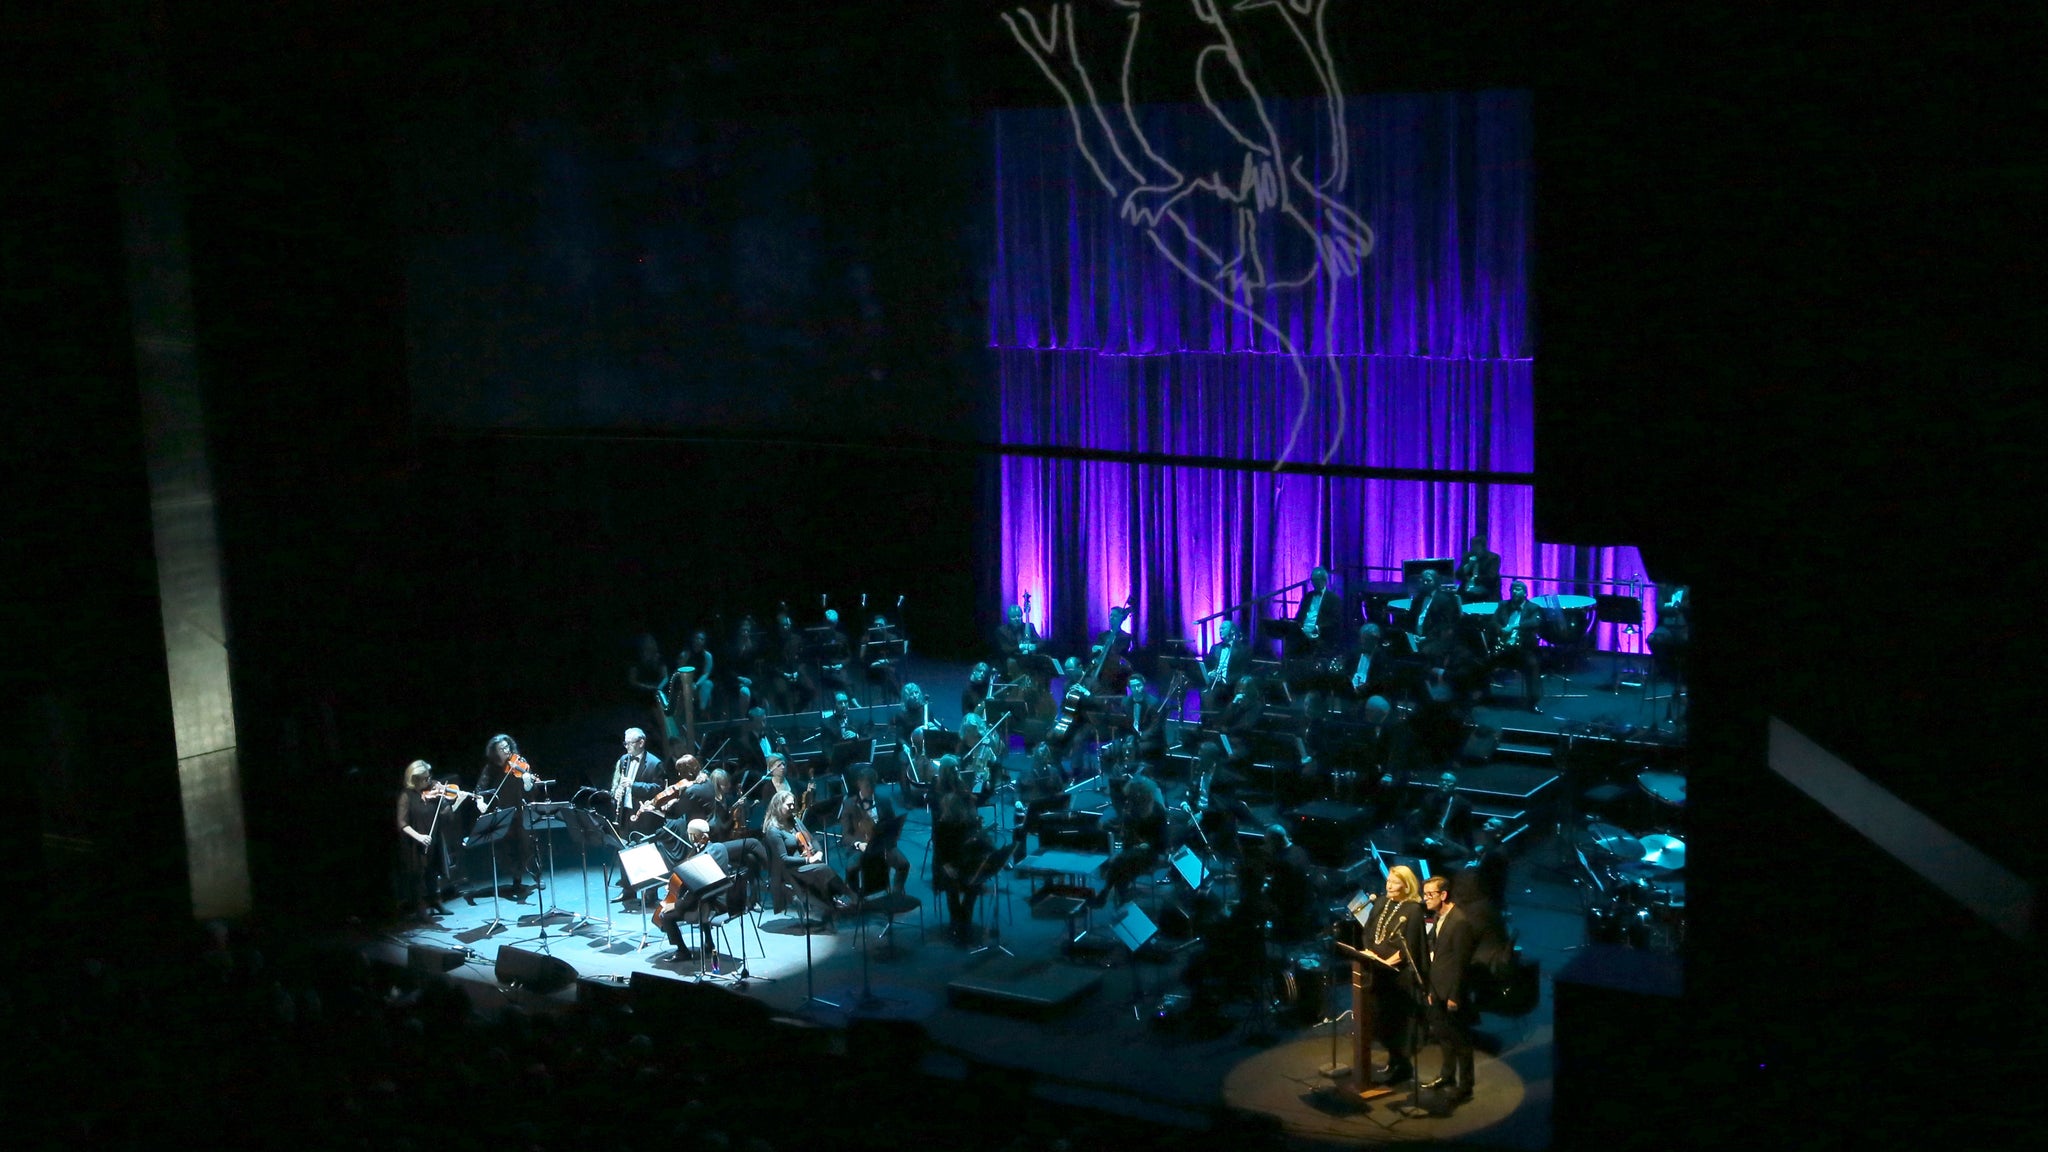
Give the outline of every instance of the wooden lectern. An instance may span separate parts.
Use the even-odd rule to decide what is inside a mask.
[[[1372,1042],[1376,1029],[1376,1002],[1372,992],[1373,968],[1384,965],[1377,957],[1338,940],[1332,940],[1336,952],[1350,960],[1352,969],[1352,1012],[1354,1024],[1352,1050],[1352,1092],[1358,1099],[1369,1100],[1396,1093],[1397,1086],[1375,1085],[1372,1081]]]

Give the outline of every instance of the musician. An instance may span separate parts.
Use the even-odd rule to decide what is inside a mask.
[[[644,702],[664,686],[669,677],[669,668],[662,662],[659,645],[653,635],[644,633],[636,639],[636,655],[626,674],[627,685],[635,702]]]
[[[824,613],[822,625],[813,631],[819,683],[821,687],[842,691],[850,687],[849,668],[851,661],[851,647],[841,626],[838,610],[828,608]]]
[[[743,771],[764,772],[771,757],[784,756],[787,751],[787,738],[769,728],[764,707],[756,706],[748,710],[746,720],[734,742],[738,762]]]
[[[863,767],[855,775],[856,792],[845,801],[842,812],[842,839],[861,858],[855,865],[862,880],[854,886],[864,893],[881,888],[884,874],[889,875],[888,886],[893,893],[902,894],[910,869],[907,859],[897,846],[902,820],[891,801],[876,793],[876,775],[871,767]]]
[[[970,940],[973,927],[973,907],[979,892],[981,872],[993,848],[988,841],[972,799],[959,791],[948,791],[941,798],[932,833],[933,887],[946,895],[949,934],[960,944]]]
[[[1120,833],[1122,850],[1101,867],[1106,881],[1106,894],[1112,894],[1119,903],[1129,899],[1129,889],[1137,878],[1151,871],[1164,856],[1167,848],[1167,813],[1159,786],[1146,776],[1131,776],[1124,779],[1121,791],[1123,802],[1121,813],[1114,822]]]
[[[1247,676],[1240,681],[1238,689],[1218,722],[1218,741],[1228,765],[1239,776],[1247,774],[1253,761],[1254,738],[1265,711],[1263,682],[1257,676]]]
[[[678,808],[679,818],[686,822],[705,821],[708,827],[716,811],[720,788],[717,776],[722,773],[723,769],[707,774],[698,773],[682,791]],[[695,765],[695,757],[690,757],[691,762]]]
[[[1488,549],[1484,534],[1475,534],[1470,540],[1465,553],[1453,573],[1453,577],[1459,584],[1458,598],[1462,603],[1499,600],[1500,556]]]
[[[890,724],[899,746],[907,746],[912,733],[925,726],[929,720],[929,703],[922,688],[914,682],[902,685],[899,710],[890,716]]]
[[[1304,848],[1294,842],[1282,823],[1270,823],[1264,827],[1257,857],[1249,866],[1252,876],[1264,882],[1265,899],[1269,909],[1272,939],[1283,942],[1301,941],[1315,930],[1317,870]]]
[[[820,713],[820,744],[829,753],[837,743],[861,739],[861,732],[857,730],[853,716],[855,703],[848,693],[842,690],[834,693],[831,705]]]
[[[764,693],[777,714],[787,714],[807,708],[816,695],[816,688],[805,665],[802,635],[795,627],[787,609],[778,612],[769,663]]]
[[[1041,740],[1033,748],[1027,765],[1018,782],[1016,803],[1019,816],[1017,831],[1019,838],[1036,829],[1043,813],[1058,809],[1066,798],[1064,772],[1059,754],[1048,741]]]
[[[984,661],[976,664],[972,670],[962,693],[961,702],[963,713],[977,710],[988,697],[995,682],[995,673],[992,665]]]
[[[448,845],[459,833],[455,808],[470,796],[450,784],[435,781],[430,764],[418,759],[407,766],[397,808],[397,827],[401,838],[400,849],[401,875],[408,908],[421,915],[448,915],[442,899],[455,889],[453,859]]]
[[[1488,672],[1503,669],[1517,671],[1522,683],[1524,707],[1531,712],[1540,713],[1541,679],[1538,650],[1541,616],[1536,606],[1529,601],[1527,584],[1518,580],[1512,584],[1509,599],[1502,601],[1487,622],[1488,647],[1491,653],[1487,666]]]
[[[1506,828],[1505,820],[1493,816],[1481,826],[1472,857],[1463,868],[1452,874],[1452,898],[1482,921],[1505,912],[1507,904],[1510,864],[1502,843]]]
[[[776,795],[794,795],[793,789],[787,780],[787,759],[781,754],[775,753],[766,756],[764,773],[768,782],[762,786],[765,793],[765,799],[772,808]]]
[[[773,866],[760,840],[751,838],[713,841],[707,820],[693,819],[687,825],[686,838],[694,853],[709,854],[728,875],[737,878],[720,895],[711,898],[717,901],[716,909],[735,916],[744,913],[751,904],[749,878]],[[652,918],[676,950],[672,958],[677,960],[690,959],[693,954],[682,941],[679,927],[700,912],[700,900],[688,893],[679,891],[680,883],[672,881],[671,886]]]
[[[992,736],[979,715],[970,714],[962,718],[959,736],[960,753],[956,760],[970,796],[976,805],[986,803],[989,796],[1001,782],[1001,750],[999,737]]]
[[[1164,763],[1167,748],[1165,733],[1165,709],[1163,704],[1147,692],[1145,679],[1140,675],[1133,675],[1126,688],[1126,697],[1131,725],[1131,755],[1126,763],[1130,769],[1157,772]]]
[[[1413,1077],[1414,1038],[1411,1024],[1424,1006],[1427,990],[1426,914],[1421,901],[1421,887],[1413,870],[1403,864],[1388,869],[1382,898],[1374,903],[1363,931],[1362,948],[1379,960],[1370,967],[1375,1004],[1375,1038],[1388,1050],[1389,1063],[1374,1070],[1374,1080],[1384,1083],[1401,1083]]]
[[[661,659],[660,646],[653,635],[644,633],[636,638],[636,657],[627,669],[626,684],[633,702],[647,710],[638,714],[651,719],[657,730],[663,730],[668,721],[661,700],[661,694],[670,677],[670,671]]]
[[[1347,684],[1349,700],[1362,702],[1378,692],[1385,691],[1392,678],[1389,661],[1382,655],[1385,645],[1382,631],[1376,623],[1366,623],[1359,628]]]
[[[1471,803],[1457,793],[1457,776],[1447,770],[1439,776],[1436,789],[1411,812],[1408,823],[1412,850],[1429,860],[1433,870],[1440,873],[1452,870],[1470,856],[1473,842],[1473,816]]]
[[[474,795],[480,814],[508,807],[515,812],[509,832],[496,842],[493,849],[501,872],[510,872],[514,880],[512,899],[523,899],[527,892],[526,878],[530,875],[536,888],[541,886],[540,864],[536,841],[527,825],[525,809],[530,793],[540,787],[539,777],[518,753],[516,742],[508,734],[497,734],[486,743],[486,763]]]
[[[1058,666],[1051,656],[1042,650],[1042,639],[1034,624],[1025,618],[1022,606],[1012,604],[1006,610],[1006,621],[996,631],[996,647],[1005,664],[1007,678],[1014,680],[1028,676],[1041,691],[1055,673]]]
[[[723,767],[711,771],[709,778],[712,784],[711,813],[708,818],[711,838],[717,841],[725,841],[747,836],[744,813],[740,809],[740,795],[734,780]]]
[[[1478,926],[1474,918],[1451,899],[1447,877],[1436,875],[1424,883],[1424,907],[1435,917],[1428,936],[1427,1003],[1430,1031],[1443,1050],[1442,1071],[1438,1078],[1421,1086],[1438,1093],[1446,1102],[1457,1103],[1471,1099],[1474,1087],[1474,1059],[1471,1029],[1479,1014],[1470,1001],[1468,977],[1472,958],[1478,942]]]
[[[1342,637],[1338,634],[1344,621],[1341,597],[1329,590],[1329,572],[1319,564],[1312,571],[1309,578],[1309,589],[1297,609],[1295,623],[1299,638],[1292,656],[1298,659],[1311,658],[1332,643],[1341,643]]]
[[[708,713],[715,698],[715,657],[708,647],[708,634],[699,629],[692,634],[689,647],[678,655],[676,669],[679,678],[683,668],[693,668],[692,678],[695,688],[695,709],[700,717]],[[675,692],[671,690],[671,699],[675,702]],[[680,702],[676,701],[675,707],[680,710]]]
[[[1409,636],[1412,650],[1428,659],[1434,668],[1442,668],[1454,655],[1461,609],[1457,599],[1441,587],[1436,570],[1424,568],[1421,572],[1408,609],[1401,618],[1401,629]]]
[[[1234,695],[1238,684],[1251,670],[1251,651],[1242,632],[1235,623],[1227,620],[1220,625],[1217,642],[1204,657],[1204,685],[1200,700],[1205,713],[1220,711]]]
[[[763,649],[760,628],[750,614],[739,621],[729,653],[728,665],[733,677],[738,711],[744,714],[753,708],[759,694],[757,685],[761,672]]]
[[[828,909],[851,907],[855,901],[854,894],[826,862],[825,850],[800,823],[797,812],[798,802],[794,794],[783,790],[771,798],[762,830],[761,840],[768,854],[779,866],[769,872],[774,879],[772,909],[778,914],[786,909],[788,896],[796,886]]]
[[[1689,619],[1691,597],[1688,585],[1673,587],[1658,608],[1658,623],[1646,639],[1646,645],[1652,654],[1659,673],[1673,685],[1672,709],[1674,713],[1678,702],[1685,694],[1688,685],[1690,636]]]
[[[645,750],[646,738],[643,730],[637,727],[626,729],[623,736],[624,754],[616,761],[609,790],[611,797],[613,818],[623,821],[642,803],[654,796],[667,782],[667,770],[662,760]]]
[[[862,638],[860,649],[860,662],[865,667],[868,681],[885,699],[897,694],[900,681],[899,669],[909,650],[909,644],[881,613],[876,613]]]
[[[687,838],[696,852],[709,852],[729,874],[740,878],[726,896],[725,910],[736,916],[750,909],[754,903],[753,894],[758,888],[759,878],[771,871],[774,865],[765,846],[759,838],[741,835],[719,840],[712,838],[710,822],[694,820],[688,825]]]

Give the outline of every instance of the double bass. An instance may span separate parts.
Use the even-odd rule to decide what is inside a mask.
[[[1066,686],[1057,718],[1045,737],[1049,742],[1060,743],[1069,737],[1083,703],[1095,693],[1104,669],[1119,652],[1128,638],[1121,631],[1122,624],[1132,613],[1128,596],[1126,602],[1111,610],[1107,637],[1083,676],[1076,683]]]

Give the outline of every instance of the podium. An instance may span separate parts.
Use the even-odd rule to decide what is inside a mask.
[[[1339,940],[1332,940],[1333,949],[1352,963],[1352,1001],[1353,1029],[1351,1094],[1362,1101],[1394,1094],[1399,1089],[1391,1085],[1377,1085],[1372,1082],[1372,1039],[1376,1029],[1376,1001],[1372,991],[1372,967],[1382,964],[1378,959]]]

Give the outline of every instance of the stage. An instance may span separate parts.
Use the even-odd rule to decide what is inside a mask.
[[[757,910],[726,927],[716,973],[702,960],[668,960],[669,944],[638,913],[615,903],[599,863],[585,864],[561,831],[542,837],[547,883],[520,901],[491,899],[487,882],[435,921],[403,925],[366,944],[371,959],[405,966],[408,946],[468,951],[450,976],[483,1011],[514,1001],[535,1009],[573,1009],[579,999],[627,995],[635,974],[722,986],[779,1014],[837,1030],[860,1018],[913,1022],[930,1040],[927,1071],[993,1066],[1027,1076],[1034,1095],[1201,1130],[1220,1105],[1271,1115],[1303,1144],[1465,1139],[1502,1147],[1541,1148],[1550,1142],[1551,1012],[1548,980],[1587,940],[1585,907],[1599,895],[1574,857],[1573,806],[1565,789],[1679,755],[1670,726],[1629,731],[1627,718],[1659,703],[1638,687],[1614,688],[1615,670],[1604,656],[1547,686],[1552,697],[1542,713],[1482,706],[1473,721],[1500,731],[1489,761],[1459,768],[1477,810],[1507,806],[1524,814],[1512,836],[1509,922],[1526,957],[1540,963],[1546,982],[1536,1009],[1519,1019],[1485,1018],[1475,1098],[1446,1116],[1412,1112],[1406,1091],[1367,1103],[1339,1099],[1317,1070],[1328,1060],[1332,1017],[1348,1007],[1348,975],[1319,942],[1274,951],[1275,962],[1301,972],[1303,957],[1320,957],[1323,984],[1306,977],[1263,1014],[1250,1004],[1231,1005],[1222,1021],[1199,1026],[1175,1017],[1169,1001],[1190,949],[1148,947],[1138,962],[1105,938],[1115,907],[1082,910],[1073,923],[1029,902],[1036,881],[1008,868],[991,883],[971,942],[957,944],[944,933],[944,900],[930,886],[929,817],[913,805],[900,844],[913,869],[906,891],[922,906],[894,917],[845,915],[834,931],[806,933],[798,914]],[[584,761],[594,780],[617,736],[598,715],[525,742],[539,764]],[[495,962],[505,947],[552,956],[575,972],[568,985],[544,995],[499,983]],[[922,661],[912,671],[936,701],[956,701],[966,668]],[[1159,919],[1188,895],[1165,869],[1135,899]],[[1099,778],[1073,791],[1076,809],[1107,806]],[[1399,833],[1375,826],[1362,839],[1393,854]],[[585,731],[585,752],[551,746],[573,729]],[[1656,818],[1658,801],[1628,797],[1622,808]],[[1163,782],[1169,805],[1178,805],[1187,785],[1170,777]],[[1266,799],[1253,801],[1262,820],[1289,814]],[[1425,1079],[1436,1072],[1436,1050],[1427,1046],[1420,1061]],[[1006,797],[998,824],[1008,830],[1016,817]],[[1338,1023],[1340,1049],[1348,1049],[1348,1016]],[[703,956],[695,927],[684,938]],[[1587,756],[1589,743],[1614,755]]]

